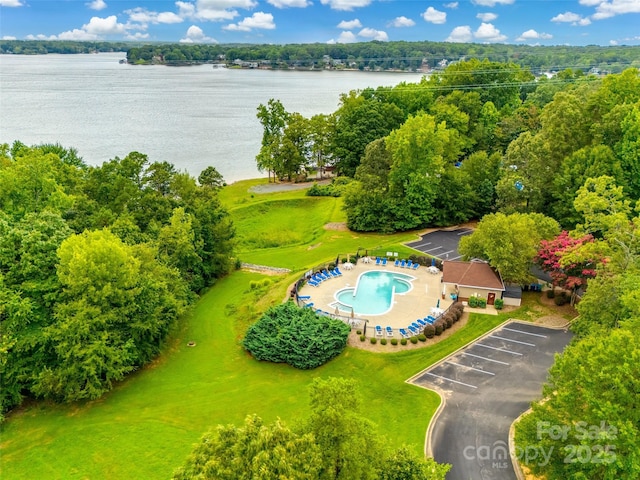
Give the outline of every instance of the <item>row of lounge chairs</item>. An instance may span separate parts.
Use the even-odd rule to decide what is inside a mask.
[[[321,283],[332,278],[338,277],[343,275],[342,274],[337,266],[332,270],[324,270],[313,275],[307,280],[307,284],[316,287]]]
[[[401,268],[406,268],[416,270],[420,267],[420,264],[416,262],[415,263],[411,260],[399,259],[395,259],[394,266]],[[376,257],[376,265],[383,266],[387,265],[388,261],[386,257]]]
[[[386,331],[386,337],[393,337],[394,335],[393,330],[390,326],[386,326],[384,330],[384,331],[380,325],[376,325],[375,328],[376,336],[382,337]]]
[[[430,315],[422,319],[418,319],[410,324],[405,328],[400,328],[399,331],[402,337],[407,338],[412,336],[419,335],[424,329],[428,324],[432,325],[436,322],[436,318]]]

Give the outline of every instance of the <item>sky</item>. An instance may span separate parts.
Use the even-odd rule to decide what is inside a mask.
[[[397,0],[183,0],[175,1],[153,0],[0,0],[0,39],[108,40],[113,41],[135,40],[192,43],[250,43],[273,44],[302,43],[347,43],[372,41],[433,41],[543,45],[640,45],[640,0],[469,0],[447,1]]]

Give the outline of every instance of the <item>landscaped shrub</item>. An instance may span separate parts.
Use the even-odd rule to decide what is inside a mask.
[[[453,318],[451,315],[447,315],[443,320],[444,325],[446,329],[447,329],[451,328],[454,322],[453,323]]]
[[[360,337],[360,341],[363,342],[366,340],[366,336],[361,334]]]
[[[401,340],[401,344],[404,345],[408,344],[407,343],[407,339],[406,338],[402,338]]]
[[[356,333],[358,335],[362,335],[362,330],[357,330]]]
[[[424,342],[425,342],[427,338],[426,335],[423,334],[419,334],[417,338],[418,338],[419,341]]]
[[[398,340],[396,338],[392,338],[390,341],[391,345],[395,345],[394,346],[398,344]]]
[[[560,295],[556,295],[554,299],[554,301],[555,305],[560,306],[561,306],[567,303],[567,297],[565,292],[561,292]]]
[[[487,303],[486,299],[482,298],[478,298],[478,307],[481,308],[486,308],[487,304]]]
[[[496,299],[494,303],[494,305],[495,309],[499,310],[503,309],[504,305],[504,300],[502,299]]]
[[[478,298],[473,296],[469,298],[468,303],[469,307],[473,308],[477,308],[478,306]]]
[[[418,342],[418,338],[416,336],[412,336],[411,338],[410,336],[410,340],[412,344],[417,344]]]
[[[430,324],[426,326],[423,331],[425,336],[428,338],[433,338],[435,334],[435,327],[432,325]]]
[[[375,337],[371,337],[370,339],[370,343],[372,344],[376,344],[377,342],[377,338]]]
[[[441,320],[437,320],[434,325],[435,329],[435,334],[436,336],[440,336],[443,332],[445,328],[443,323]]]
[[[341,353],[345,348],[350,331],[350,327],[341,321],[317,315],[311,309],[298,307],[292,301],[269,308],[256,323],[250,326],[242,343],[244,348],[256,359],[269,361],[277,363],[287,363],[297,368],[304,369],[310,369],[318,367]]]
[[[546,291],[547,298],[552,299],[555,297],[555,289],[553,288]]]
[[[380,341],[381,346],[382,345],[386,345],[387,344],[387,340],[384,338],[383,337]]]

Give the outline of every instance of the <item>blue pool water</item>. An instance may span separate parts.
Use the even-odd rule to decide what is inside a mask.
[[[378,315],[386,313],[392,308],[394,294],[400,294],[408,292],[412,287],[411,282],[415,277],[400,273],[381,271],[368,271],[360,275],[356,287],[351,287],[343,289],[337,292],[335,296],[338,308],[344,312],[350,313],[352,307],[356,314],[369,315]]]

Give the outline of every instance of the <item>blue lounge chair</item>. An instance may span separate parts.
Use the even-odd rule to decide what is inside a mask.
[[[414,265],[413,264],[412,260],[408,260],[407,263],[406,267],[409,268],[410,268]]]
[[[383,336],[382,326],[376,325],[375,328],[376,336]]]
[[[396,259],[394,263],[394,266],[398,267],[400,264],[400,260],[398,259]]]
[[[320,275],[323,280],[326,280],[330,278],[331,277],[324,272],[319,272],[318,275]]]
[[[419,334],[419,330],[412,324],[407,327],[410,332],[414,335],[418,335]]]
[[[393,337],[393,330],[390,326],[386,326],[386,329],[385,327],[387,337]]]
[[[305,303],[304,308],[311,308],[315,305],[313,304],[315,303],[311,302],[306,304]]]
[[[329,273],[331,277],[336,277],[340,276],[334,271],[336,270],[329,270]]]
[[[386,266],[387,264],[387,259],[386,257],[382,259],[382,266]]]
[[[342,274],[338,267],[335,267],[334,270],[338,276],[341,276]]]
[[[399,331],[399,332],[403,338],[407,338],[410,337],[409,333],[404,328],[400,328]]]
[[[426,317],[425,320],[431,323],[434,323],[436,320],[437,319],[433,316],[430,315]]]
[[[307,284],[312,286],[316,287],[318,286],[318,282],[314,280],[310,279],[307,282]]]
[[[309,295],[300,296],[299,294],[298,299],[301,300],[308,300],[312,297]]]
[[[420,264],[416,262],[416,263],[413,264],[412,268],[413,270],[417,270],[420,266]]]
[[[427,323],[428,322],[426,322],[422,319],[417,319],[416,321],[422,328],[426,327]]]
[[[406,266],[406,261],[403,259],[401,262],[400,267],[403,268]]]
[[[376,257],[376,265],[380,265],[381,259],[380,257]]]
[[[411,326],[415,328],[416,330],[416,331],[420,332],[421,331],[423,327],[416,321],[412,322]]]

